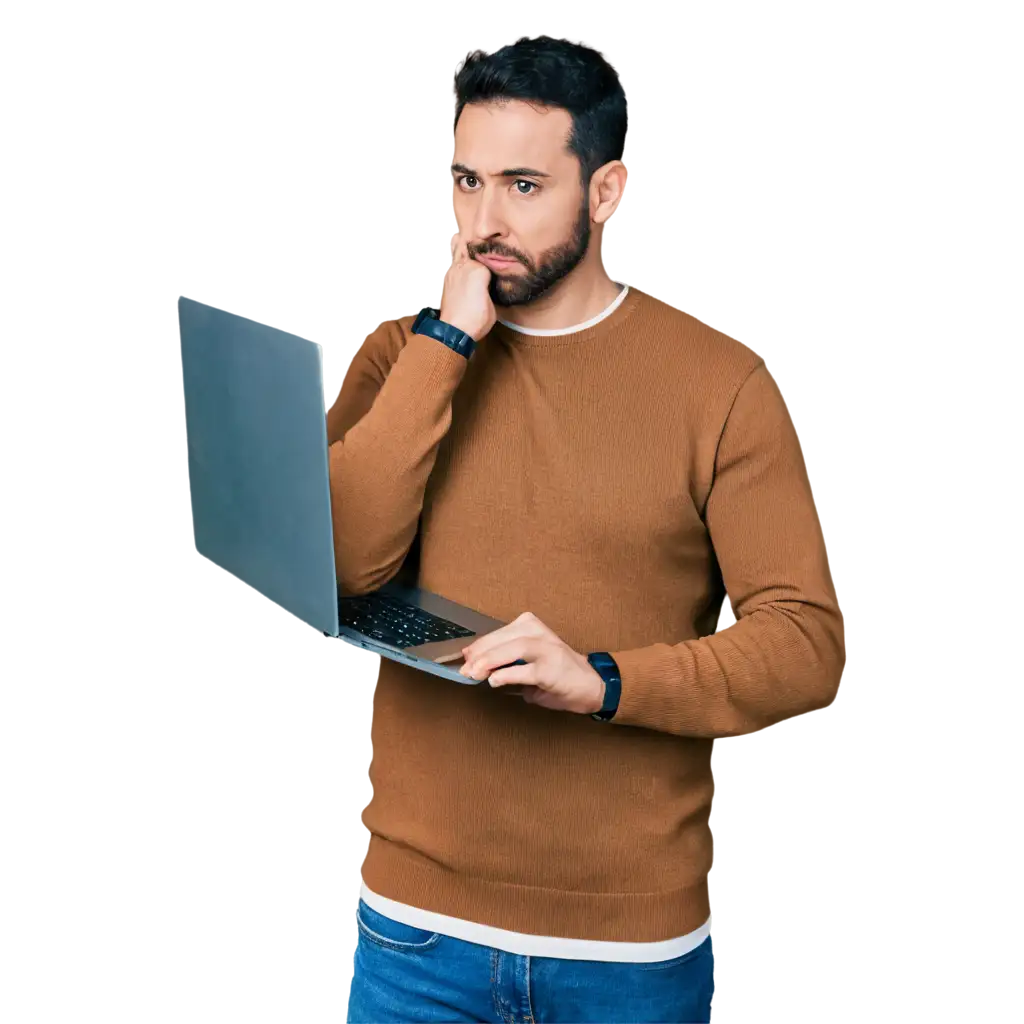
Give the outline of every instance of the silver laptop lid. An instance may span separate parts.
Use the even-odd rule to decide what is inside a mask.
[[[338,595],[335,575],[321,348],[318,344],[181,296],[178,302],[187,432],[189,477],[195,546],[199,552],[315,628],[338,636]]]

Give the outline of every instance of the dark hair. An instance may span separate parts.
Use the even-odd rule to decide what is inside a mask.
[[[581,185],[586,189],[595,170],[609,161],[622,159],[627,125],[626,98],[617,73],[598,51],[566,40],[541,35],[533,39],[524,36],[489,55],[480,50],[470,51],[456,73],[454,83],[456,97],[455,128],[467,103],[501,102],[515,99],[566,109],[573,117],[566,149],[579,159]]]

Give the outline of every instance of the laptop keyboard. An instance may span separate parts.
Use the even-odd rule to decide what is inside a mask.
[[[373,593],[339,598],[339,617],[341,624],[351,627],[374,639],[402,648],[428,643],[475,635],[475,631],[385,594]]]

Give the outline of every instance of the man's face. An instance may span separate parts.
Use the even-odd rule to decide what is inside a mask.
[[[454,209],[459,230],[466,239],[469,256],[492,254],[517,260],[505,270],[491,272],[489,291],[493,304],[507,307],[528,304],[572,271],[586,255],[590,239],[589,190],[580,186],[578,160],[564,148],[571,128],[571,114],[562,108],[539,109],[516,99],[505,104],[466,104],[456,127],[453,175]],[[518,170],[522,173],[502,174],[505,170]]]

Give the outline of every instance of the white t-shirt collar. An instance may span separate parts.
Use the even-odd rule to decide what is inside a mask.
[[[623,302],[629,290],[629,285],[621,285],[622,289],[616,298],[602,311],[588,320],[573,326],[553,329],[534,329],[515,324],[499,319],[498,321],[510,329],[526,335],[543,336],[556,336],[574,333],[593,326],[611,314]]]

